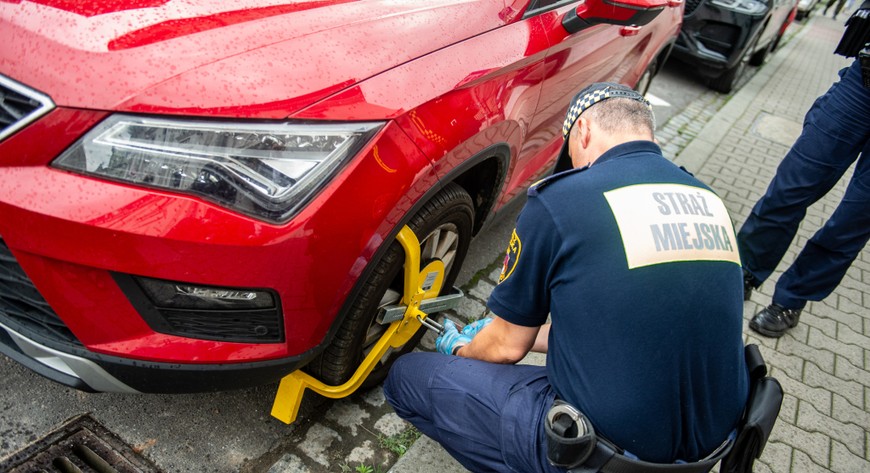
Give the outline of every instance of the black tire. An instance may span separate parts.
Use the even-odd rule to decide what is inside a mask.
[[[716,91],[727,94],[732,92],[740,82],[746,71],[747,64],[750,60],[750,57],[754,55],[754,51],[760,38],[760,32],[759,35],[754,39],[741,58],[733,67],[724,71],[720,76],[710,80],[709,86]]]
[[[759,50],[750,57],[747,63],[752,66],[760,66],[764,64],[767,60],[772,52],[778,40],[774,40],[765,47],[763,49]]]
[[[779,33],[765,48],[753,54],[749,60],[749,64],[753,66],[761,66],[769,59],[770,55],[778,49],[784,34]],[[782,27],[779,28],[782,32]]]
[[[394,241],[384,256],[376,263],[373,271],[354,300],[350,309],[330,344],[321,354],[305,367],[306,371],[327,384],[338,385],[350,379],[364,357],[385,331],[387,326],[378,324],[376,317],[380,306],[399,303],[403,289],[403,275],[404,251],[398,242]],[[441,291],[452,287],[468,249],[473,225],[473,204],[469,195],[459,185],[450,183],[427,204],[407,223],[421,241],[421,266],[426,264],[436,257],[440,257],[445,263],[446,275]],[[412,339],[402,347],[388,352],[367,378],[362,387],[371,387],[383,381],[395,359],[411,350],[418,344],[426,329],[421,327]]]
[[[746,63],[741,60],[733,68],[725,70],[722,75],[710,80],[710,87],[715,90],[721,93],[727,94],[732,92],[738,82],[742,77],[745,71]]]

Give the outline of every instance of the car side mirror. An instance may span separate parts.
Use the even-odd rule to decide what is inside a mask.
[[[594,25],[604,23],[625,26],[643,26],[652,21],[668,4],[668,0],[587,0],[574,10],[568,12],[563,19],[562,23],[567,32],[572,34]]]

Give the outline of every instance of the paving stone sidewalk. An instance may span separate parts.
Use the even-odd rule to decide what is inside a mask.
[[[745,326],[745,342],[759,344],[773,375],[779,379],[786,393],[780,417],[763,456],[756,464],[755,472],[838,472],[847,473],[870,472],[870,292],[870,252],[865,248],[837,290],[824,301],[807,305],[798,327],[779,340],[758,337]],[[683,112],[669,121],[657,134],[665,153],[714,188],[724,198],[738,229],[765,190],[780,160],[800,133],[803,117],[813,101],[837,80],[836,72],[851,61],[831,54],[842,33],[842,23],[816,16],[735,95],[706,94]],[[851,174],[851,170],[834,190],[810,209],[797,237],[779,269],[744,306],[745,321],[769,303],[775,281],[838,204]],[[423,437],[391,468],[392,473],[466,472],[432,441]],[[466,314],[478,314],[498,273],[485,274],[471,289]]]

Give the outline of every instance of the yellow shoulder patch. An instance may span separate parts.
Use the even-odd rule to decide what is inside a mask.
[[[506,252],[501,273],[498,282],[500,283],[510,277],[517,265],[522,248],[522,243],[515,229],[514,229]]]

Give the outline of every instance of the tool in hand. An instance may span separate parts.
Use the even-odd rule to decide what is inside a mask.
[[[444,328],[441,324],[429,318],[428,314],[440,312],[456,308],[464,296],[464,293],[458,288],[453,287],[451,293],[433,298],[429,299],[424,299],[419,305],[419,311],[423,314],[417,314],[418,321],[425,327],[439,335],[443,334]],[[380,311],[376,321],[382,324],[387,324],[403,318],[408,310],[408,306],[399,304],[384,307]]]

